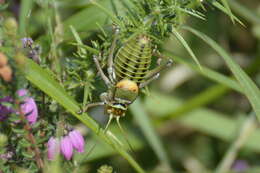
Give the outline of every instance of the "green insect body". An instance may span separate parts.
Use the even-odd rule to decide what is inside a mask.
[[[155,55],[164,60],[157,62],[160,62],[158,66],[152,70],[150,70],[150,67],[154,51],[152,49],[152,45],[150,37],[146,34],[140,34],[133,37],[123,44],[122,48],[119,48],[115,56],[114,55],[116,44],[116,36],[113,41],[109,55],[108,60],[107,67],[108,78],[102,70],[96,55],[93,59],[102,78],[108,87],[108,92],[102,93],[100,97],[102,102],[92,103],[86,106],[89,107],[100,105],[105,105],[105,110],[110,118],[107,126],[113,118],[116,118],[118,122],[120,117],[125,116],[128,106],[135,101],[139,94],[141,89],[146,86],[152,81],[158,77],[161,70],[168,66],[172,63],[172,60],[163,57],[159,54]]]
[[[151,62],[152,53],[151,42],[148,36],[144,35],[140,35],[135,37],[130,40],[123,46],[119,49],[117,54],[114,60],[114,66],[116,78],[117,81],[119,81],[126,78],[132,81],[137,83],[137,85],[138,85],[146,80],[145,77],[149,70]]]

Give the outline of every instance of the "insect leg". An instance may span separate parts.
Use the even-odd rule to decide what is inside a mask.
[[[105,104],[104,102],[96,102],[94,103],[90,103],[85,106],[82,111],[82,112],[86,112],[89,108],[97,106],[101,106]]]
[[[170,66],[172,64],[172,60],[169,58],[167,58],[158,53],[156,53],[155,56],[159,57],[158,61],[159,66],[158,66],[154,69],[150,71],[149,72],[145,77],[147,80],[139,85],[140,88],[142,88],[149,84],[151,82],[159,77],[159,73],[165,68]]]
[[[134,150],[128,138],[127,139],[127,134],[123,128],[120,123],[120,116],[119,116],[117,117],[116,118],[117,123],[119,127],[119,128],[123,134],[126,141],[129,147],[131,152],[133,153],[131,154],[134,154]]]
[[[96,56],[94,54],[93,59],[98,70],[101,76],[105,83],[108,87],[112,86],[111,82],[104,73],[102,69]]]
[[[107,70],[110,80],[113,81],[115,77],[114,78],[113,62],[113,57],[116,45],[116,41],[118,40],[119,33],[119,29],[116,25],[114,31],[114,36],[110,50],[108,60],[108,68]]]
[[[154,80],[158,78],[160,74],[158,73],[156,73],[156,74],[144,82],[139,85],[139,88],[143,88],[148,85]]]
[[[109,119],[104,130],[105,135],[107,131],[110,124],[111,124],[112,120],[114,117],[111,113],[109,116]]]

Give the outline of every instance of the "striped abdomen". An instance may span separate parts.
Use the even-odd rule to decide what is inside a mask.
[[[116,80],[119,81],[123,79],[128,79],[137,83],[138,85],[146,79],[144,78],[148,71],[151,63],[152,52],[151,43],[149,37],[145,35],[138,35],[140,36],[135,37],[127,42],[124,46],[119,49],[117,54],[114,60],[116,77]]]

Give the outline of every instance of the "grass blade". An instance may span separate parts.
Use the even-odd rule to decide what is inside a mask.
[[[221,0],[221,1],[223,5],[226,9],[227,13],[230,17],[233,23],[234,23],[234,18],[233,17],[234,15],[232,13],[228,3],[227,0]]]
[[[101,26],[105,24],[107,18],[105,13],[100,12],[100,9],[96,6],[95,5],[90,3],[82,10],[71,16],[63,22],[63,23],[65,30],[65,39],[68,39],[66,38],[71,37],[71,33],[70,26],[73,26],[77,32],[78,31],[81,34],[83,32],[87,34],[92,30],[96,30],[99,28],[98,27],[97,23],[101,25]],[[101,2],[102,4],[102,6],[109,6],[109,0],[105,0]],[[86,16],[88,16],[88,19],[86,19]]]
[[[230,7],[231,7],[233,11],[234,11],[249,22],[253,23],[254,24],[260,24],[260,18],[259,14],[258,14],[253,10],[247,8],[243,5],[238,2],[239,1],[233,0],[229,0]]]
[[[199,67],[201,70],[201,66],[197,58],[190,47],[189,46],[185,40],[173,26],[172,30],[177,39],[178,39],[185,48],[196,63]]]
[[[167,55],[173,58],[176,62],[184,64],[188,66],[202,75],[210,79],[226,86],[230,88],[239,92],[243,93],[243,90],[238,83],[238,82],[231,78],[224,75],[220,73],[203,66],[202,65],[200,70],[198,67],[199,66],[194,65],[194,64],[187,60],[187,58],[180,57],[176,56],[171,52],[167,50],[166,55]]]
[[[219,2],[215,1],[213,1],[212,4],[217,8],[226,14],[229,15],[227,9],[220,4]],[[245,26],[242,21],[237,18],[236,16],[231,13],[232,17],[233,15],[234,20],[238,22],[240,24],[245,27]]]
[[[259,121],[260,119],[260,92],[258,88],[255,84],[250,78],[241,68],[237,63],[233,61],[233,60],[224,49],[219,46],[216,42],[204,34],[196,30],[189,27],[185,27],[183,28],[191,32],[203,40],[208,44],[223,58],[227,65],[234,75],[242,87],[244,91],[244,93],[250,102],[258,118]]]
[[[19,15],[19,34],[22,36],[27,36],[25,35],[29,33],[26,33],[27,28],[26,28],[28,24],[28,20],[30,16],[30,12],[32,8],[33,4],[33,0],[22,0],[21,3],[21,7]]]

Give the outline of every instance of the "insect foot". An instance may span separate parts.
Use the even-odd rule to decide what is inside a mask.
[[[173,60],[172,59],[168,59],[168,61],[166,65],[168,67],[169,67],[173,64]]]

